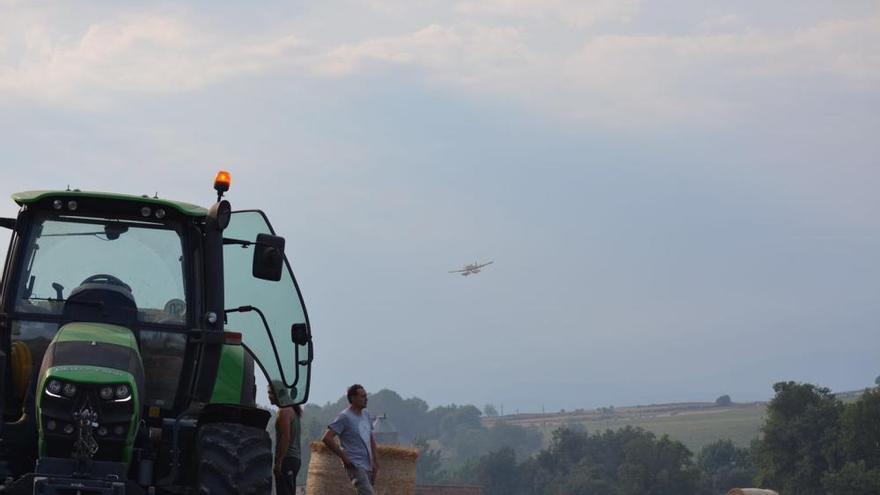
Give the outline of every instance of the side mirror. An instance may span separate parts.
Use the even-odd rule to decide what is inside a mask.
[[[280,281],[284,264],[284,251],[285,241],[283,237],[266,234],[258,234],[256,240],[253,261],[252,273],[255,278],[272,281]]]
[[[309,342],[310,338],[307,325],[304,323],[294,323],[291,327],[291,339],[293,343],[300,346],[305,345]]]

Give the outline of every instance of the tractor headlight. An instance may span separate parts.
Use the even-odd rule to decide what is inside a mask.
[[[109,400],[113,398],[114,396],[114,387],[112,386],[105,386],[100,389],[99,394],[101,399],[105,400]]]
[[[49,381],[46,388],[47,392],[51,394],[57,396],[61,394],[62,388],[62,383],[58,380],[53,380]]]
[[[69,398],[73,397],[76,394],[77,388],[73,383],[65,383],[63,386],[62,391],[64,395],[65,396]]]
[[[129,398],[131,394],[130,388],[126,384],[121,384],[116,386],[115,393],[117,400],[123,400]]]

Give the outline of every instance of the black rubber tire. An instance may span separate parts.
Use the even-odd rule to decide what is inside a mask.
[[[257,495],[271,494],[273,482],[273,458],[270,439],[267,431],[252,427],[230,423],[215,423],[201,426],[198,432],[196,454],[198,493],[204,495],[232,495],[236,494]]]

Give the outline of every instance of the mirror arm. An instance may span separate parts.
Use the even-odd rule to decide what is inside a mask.
[[[248,247],[254,243],[254,242],[243,240],[228,238],[224,237],[222,241],[224,245],[240,245],[244,248]]]
[[[0,227],[5,228],[10,230],[14,230],[15,228],[16,223],[16,219],[10,218],[0,218]]]
[[[246,248],[252,245],[258,246],[271,247],[278,247],[272,244],[257,242],[259,241],[250,241],[223,237],[223,245],[240,245],[245,248]]]

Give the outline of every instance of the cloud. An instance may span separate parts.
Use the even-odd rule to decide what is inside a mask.
[[[530,52],[515,28],[476,27],[466,28],[431,25],[409,35],[374,39],[356,44],[340,46],[320,55],[315,61],[315,68],[321,75],[337,77],[351,76],[366,68],[372,63],[379,63],[417,66],[430,78],[460,85],[470,85],[493,81],[496,74],[506,69],[516,71],[529,65]]]
[[[711,34],[675,36],[605,35],[594,38],[565,60],[564,77],[571,91],[593,96],[592,101],[606,102],[605,107],[612,113],[623,111],[640,111],[671,118],[701,115],[726,115],[748,109],[749,105],[762,101],[761,95],[772,98],[777,88],[773,81],[807,80],[823,76],[842,86],[872,87],[880,83],[880,17],[865,20],[832,22],[801,31],[775,34],[753,31],[737,34]]]
[[[126,16],[90,25],[78,37],[54,31],[47,25],[33,25],[20,31],[18,40],[0,39],[0,58],[0,97],[15,96],[53,101],[66,101],[97,92],[178,92],[195,90],[232,77],[266,71],[275,64],[285,59],[287,53],[301,48],[305,43],[290,35],[267,40],[225,39],[220,35],[202,31],[182,19],[159,15]],[[14,42],[18,42],[18,54],[9,48]]]
[[[518,28],[472,25],[432,25],[405,36],[377,38],[338,47],[318,56],[314,64],[322,76],[351,78],[385,64],[418,67],[428,79],[464,87],[477,94],[499,96],[558,115],[619,126],[663,125],[679,121],[717,122],[754,111],[769,101],[785,101],[786,81],[826,78],[825,86],[843,88],[876,86],[880,79],[880,18],[828,22],[801,30],[778,32],[755,30],[717,34],[707,33],[672,35],[608,34],[592,36],[578,48],[546,47],[535,32]],[[710,21],[731,25],[739,21],[733,15]],[[525,10],[530,2],[509,2],[511,10],[518,6]]]
[[[125,13],[76,29],[63,29],[56,18],[38,13],[0,22],[0,99],[27,98],[67,105],[112,98],[116,93],[164,93],[194,91],[235,78],[282,74],[286,77],[356,79],[367,72],[380,74],[390,67],[409,67],[428,84],[445,85],[470,97],[500,98],[549,115],[613,126],[654,126],[689,120],[712,122],[736,117],[770,100],[784,100],[784,80],[822,78],[825,87],[873,90],[880,79],[880,17],[829,21],[788,31],[742,27],[745,21],[734,12],[695,23],[693,33],[669,34],[594,32],[588,27],[600,21],[621,21],[638,15],[638,1],[494,0],[448,4],[445,15],[437,2],[428,4],[430,13],[444,22],[424,22],[427,13],[412,21],[406,13],[413,8],[397,0],[372,0],[362,13],[388,12],[393,26],[362,27],[351,36],[344,26],[325,21],[326,9],[294,24],[279,21],[257,33],[230,33],[200,25],[185,13]],[[567,27],[570,35],[557,35]]]
[[[638,13],[640,1],[636,0],[482,0],[477,2],[473,1],[464,1],[456,4],[456,10],[467,15],[499,16],[542,21],[561,22],[566,25],[577,27],[587,27],[603,21],[627,21]]]
[[[726,14],[721,16],[711,17],[700,22],[699,26],[702,31],[716,33],[719,31],[724,31],[735,28],[739,28],[742,24],[742,17],[736,14]]]
[[[825,22],[819,25],[797,31],[786,37],[777,39],[765,37],[755,44],[757,53],[764,56],[763,64],[756,64],[754,74],[761,76],[773,76],[790,74],[799,75],[823,75],[842,79],[854,84],[874,86],[880,82],[880,16],[863,19]]]

